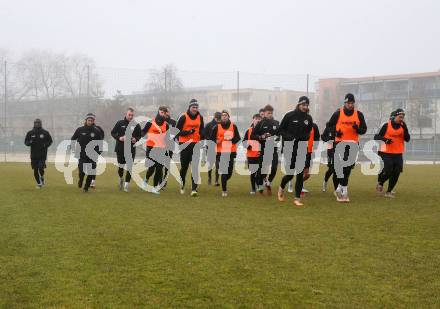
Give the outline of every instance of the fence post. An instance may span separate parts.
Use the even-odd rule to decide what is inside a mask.
[[[90,65],[87,65],[87,90],[86,88],[87,94],[87,112],[91,112],[89,111],[90,109],[90,103],[89,99],[90,97]]]
[[[307,74],[306,77],[306,89],[307,97],[309,97],[309,74]]]
[[[434,165],[436,164],[437,160],[437,123],[438,99],[434,99],[434,140],[433,142],[434,146],[433,161]]]
[[[237,71],[237,95],[236,110],[237,108],[236,115],[236,122],[238,126],[239,118],[239,107],[240,91],[240,73],[241,72]]]
[[[7,158],[7,138],[6,140],[7,134],[7,61],[4,61],[4,120],[3,122],[5,139],[4,142],[4,162],[6,162]]]

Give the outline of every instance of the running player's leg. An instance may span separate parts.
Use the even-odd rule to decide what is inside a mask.
[[[39,168],[39,172],[41,177],[43,178],[45,174],[45,161],[42,160],[40,163]]]
[[[335,177],[336,172],[335,174],[334,168],[332,168],[332,180],[334,188],[335,191],[338,187],[338,179],[339,178]]]
[[[354,167],[354,165],[346,167],[344,167],[343,170],[344,177],[340,180],[340,184],[342,189],[342,193],[343,201],[345,202],[349,202],[348,191],[348,185],[351,172]]]
[[[150,178],[155,172],[156,164],[158,163],[154,162],[152,166],[148,167],[145,178],[145,181],[147,184]]]
[[[383,185],[384,185],[386,181],[390,180],[391,175],[392,176],[394,168],[394,164],[392,159],[391,157],[387,155],[382,155],[383,168],[381,172],[378,176],[378,185],[376,186],[376,190],[379,194],[383,192]]]
[[[250,171],[250,174],[251,194],[255,194],[256,190],[256,186],[257,178],[256,180],[257,171]],[[250,169],[251,165],[253,166],[258,165],[258,158],[252,157],[248,157],[247,159],[248,169]]]
[[[330,167],[328,167],[327,172],[326,170],[324,181],[327,182],[328,182],[328,181],[332,175],[333,173],[333,169]]]
[[[200,158],[198,159],[194,158],[193,154],[195,145],[196,145],[195,143],[191,143],[188,147],[189,148],[190,160],[191,163],[193,167],[198,167]],[[195,181],[195,177],[191,171],[191,190],[192,190],[191,194],[193,194],[193,193],[197,195],[197,188],[198,186],[196,182]]]
[[[394,196],[393,190],[395,187],[398,181],[400,175],[403,170],[403,158],[400,154],[400,156],[397,156],[393,157],[393,170],[390,177],[388,187],[387,194],[392,194],[390,195]]]
[[[396,170],[394,170],[389,180],[388,188],[387,193],[391,193],[395,187],[398,181],[400,175],[400,171]]]
[[[216,154],[215,167],[215,186],[219,186],[219,177],[220,177],[219,173],[219,169],[221,154],[219,153]]]
[[[281,180],[280,187],[283,191],[284,190],[287,184],[292,180],[294,176],[292,175],[284,175],[282,179]]]
[[[156,161],[154,171],[155,169],[154,175],[153,184],[156,189],[158,185],[161,184],[162,180],[162,176],[163,176],[162,172],[163,170],[163,166],[157,162]]]
[[[190,150],[188,148],[191,146],[188,146],[180,152],[180,160],[181,162],[180,175],[182,182],[182,187],[181,189],[182,191],[185,185],[186,177],[189,166],[191,162],[192,156],[192,151],[188,151]]]
[[[85,162],[81,159],[79,159],[78,164],[78,171],[79,175],[78,186],[80,188],[82,188],[85,176],[84,169],[84,164]]]
[[[90,187],[92,180],[96,179],[94,174],[93,176],[91,171],[88,171],[86,181],[84,187],[84,191],[87,192]],[[91,161],[93,162],[89,162],[87,163],[91,163],[92,169],[96,171],[96,162],[95,162]]]
[[[34,166],[33,168],[33,172],[35,180],[38,186],[39,184],[40,186],[40,178],[39,171],[37,166]]]
[[[302,172],[296,175],[295,188],[295,199],[299,200],[301,197],[301,193],[303,188],[304,180],[304,171],[302,171]]]
[[[126,186],[129,182],[130,183],[132,176],[132,171],[135,158],[136,154],[135,152],[132,152],[132,159],[131,163],[127,163],[126,166],[127,172],[126,170],[125,180]]]
[[[222,192],[222,196],[227,196],[227,183],[228,181],[231,177],[233,172],[234,160],[234,155],[232,152],[229,156],[228,168],[227,173],[222,174],[221,177]]]
[[[208,172],[208,185],[211,185],[212,181],[212,169],[209,169]]]
[[[218,185],[219,181],[219,175],[220,177],[219,173],[219,170],[217,166],[216,165],[215,172],[215,184]]]
[[[276,175],[278,167],[279,160],[278,153],[278,152],[275,148],[273,155],[273,157],[271,166],[271,170],[270,174],[268,178],[269,183],[272,183]]]

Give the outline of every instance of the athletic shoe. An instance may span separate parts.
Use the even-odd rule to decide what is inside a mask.
[[[252,191],[254,190],[250,191],[250,195],[255,195],[256,193],[256,191]]]
[[[302,191],[302,193],[310,193],[308,192],[310,191],[305,188],[303,188]]]
[[[119,178],[119,181],[118,186],[119,190],[122,190],[123,188],[123,179],[121,178]]]
[[[222,197],[227,197],[228,195],[227,191],[222,191]]]
[[[78,188],[80,188],[81,189],[83,185],[83,182],[80,180],[78,180]]]
[[[343,197],[341,192],[337,190],[336,191],[335,189],[334,194],[336,198],[337,202],[343,202]]]
[[[293,193],[294,191],[293,184],[291,180],[288,185],[288,191],[289,193]]]
[[[41,176],[40,179],[40,185],[43,186],[45,185],[45,180],[43,176]]]
[[[348,194],[344,194],[346,195],[342,195],[342,197],[340,201],[340,202],[345,203],[349,203],[350,201],[349,196],[348,198]]]
[[[326,192],[327,190],[327,183],[324,179],[322,186],[322,192]]]
[[[295,206],[299,207],[304,206],[304,205],[299,198],[295,198],[293,202]]]
[[[41,189],[42,187],[42,185],[41,184],[37,184],[36,187],[36,189]]]
[[[284,190],[280,187],[278,190],[278,199],[280,202],[284,202],[285,200],[284,194]]]
[[[88,193],[89,192],[88,189],[83,189],[83,193]]]
[[[91,189],[96,189],[95,180],[92,180],[90,186]]]
[[[386,192],[384,195],[384,197],[391,198],[395,198],[395,193],[393,192]]]
[[[129,184],[127,181],[124,185],[124,192],[129,192]]]
[[[180,190],[180,194],[183,194],[181,195],[185,194],[185,190],[184,187],[181,187]]]
[[[194,190],[192,191],[191,192],[190,196],[193,197],[197,197],[198,196],[198,192]]]
[[[214,185],[215,186],[217,187],[220,186],[219,182],[217,180]]]
[[[152,193],[156,195],[159,195],[160,194],[160,190],[156,189],[158,188],[154,188],[151,190],[151,194]]]
[[[376,191],[378,194],[382,194],[383,192],[383,185],[382,185],[378,183],[376,186]]]

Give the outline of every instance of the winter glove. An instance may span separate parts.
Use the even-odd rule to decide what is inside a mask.
[[[357,131],[355,132],[358,132],[359,126],[358,127],[357,123],[354,123],[352,126],[353,129]]]

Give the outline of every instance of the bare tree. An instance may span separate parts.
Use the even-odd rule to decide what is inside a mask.
[[[103,95],[101,84],[96,69],[95,63],[93,59],[84,55],[78,54],[72,56],[63,58],[63,72],[64,86],[66,93],[73,97],[79,97],[88,96],[99,97]]]
[[[177,67],[172,64],[169,64],[159,69],[154,69],[150,70],[149,80],[145,88],[151,93],[155,96],[155,103],[158,105],[175,105],[175,98],[176,94],[183,90],[183,85],[182,81],[178,75],[178,71]]]

